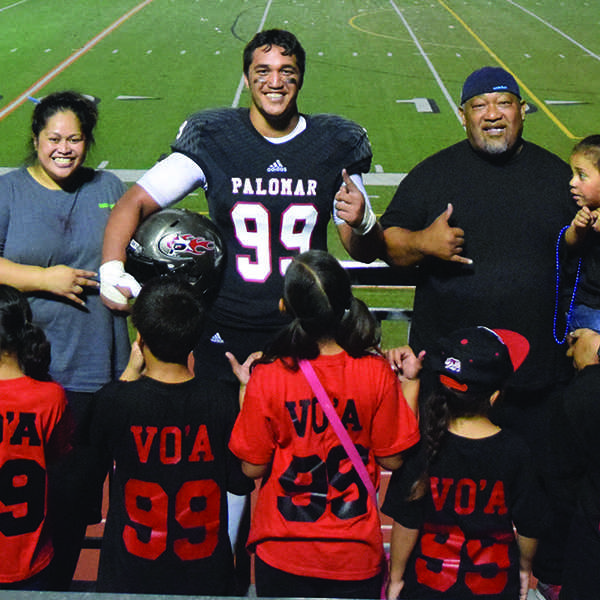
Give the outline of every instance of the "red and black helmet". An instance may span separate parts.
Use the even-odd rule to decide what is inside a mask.
[[[180,278],[191,284],[199,297],[213,298],[218,288],[222,271],[225,264],[225,248],[221,235],[211,220],[204,216],[186,209],[170,209],[161,210],[151,215],[140,224],[129,244],[127,251],[126,270],[142,284],[153,277],[164,276]]]

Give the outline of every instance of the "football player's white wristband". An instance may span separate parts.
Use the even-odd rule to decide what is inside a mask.
[[[134,299],[138,295],[141,289],[140,285],[134,277],[125,271],[123,262],[118,260],[112,260],[101,265],[99,270],[100,280],[100,292],[102,296],[118,304],[127,304],[128,300],[115,286],[129,289]]]
[[[375,225],[377,221],[377,218],[372,208],[369,203],[365,203],[365,212],[361,224],[357,227],[351,229],[355,234],[359,236],[363,236],[367,234]]]

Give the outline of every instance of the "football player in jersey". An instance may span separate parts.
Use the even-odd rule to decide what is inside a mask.
[[[369,262],[377,257],[382,233],[363,186],[361,174],[369,170],[372,156],[366,131],[355,123],[333,115],[303,115],[298,110],[297,97],[303,83],[306,53],[294,35],[281,29],[259,32],[244,49],[244,78],[252,98],[250,108],[205,110],[192,115],[181,127],[172,148],[173,152],[147,172],[115,205],[105,232],[100,291],[107,306],[122,309],[139,288],[124,268],[125,250],[139,222],[152,213],[175,203],[200,186],[207,196],[210,217],[226,239],[227,263],[221,289],[211,311],[205,344],[195,352],[196,372],[205,371],[215,376],[235,382],[225,355],[227,350],[241,360],[257,349],[285,322],[278,310],[284,272],[294,255],[312,248],[327,249],[327,224],[332,214],[344,246],[353,258]]]
[[[212,306],[204,333],[195,351],[195,372],[230,382],[232,402],[237,402],[238,384],[228,360],[236,367],[258,349],[286,322],[277,307],[282,293],[284,272],[294,256],[309,249],[327,249],[327,224],[332,214],[343,244],[352,257],[369,263],[381,254],[383,235],[364,188],[361,173],[369,171],[372,155],[366,131],[355,123],[333,115],[307,115],[299,113],[297,100],[305,72],[305,51],[293,34],[276,29],[260,32],[246,45],[243,56],[244,77],[251,96],[250,108],[227,108],[197,112],[181,125],[170,155],[152,168],[122,196],[113,209],[106,228],[100,277],[102,298],[109,308],[126,309],[127,301],[140,287],[124,269],[125,250],[139,223],[150,214],[175,203],[200,186],[206,193],[210,216],[225,240],[227,259],[219,293]],[[235,521],[241,507],[230,504],[230,521]]]

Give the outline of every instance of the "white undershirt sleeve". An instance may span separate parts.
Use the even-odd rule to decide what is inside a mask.
[[[206,189],[207,184],[204,172],[193,160],[181,153],[175,152],[163,160],[157,163],[140,178],[137,182],[154,200],[162,209],[174,204],[199,187]]]

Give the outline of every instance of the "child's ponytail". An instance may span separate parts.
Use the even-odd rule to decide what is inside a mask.
[[[17,358],[20,367],[24,374],[37,379],[46,381],[50,379],[48,372],[50,361],[50,345],[43,331],[37,326],[31,323],[32,313],[28,302],[24,294],[15,288],[4,284],[0,284],[0,354],[5,353],[12,354]]]
[[[422,473],[412,486],[408,500],[416,500],[421,498],[428,492],[430,467],[434,462],[440,451],[451,420],[451,412],[448,403],[450,391],[438,384],[432,395],[428,397],[425,403],[423,419],[424,425],[422,433],[422,442],[425,448],[425,466]]]
[[[26,375],[35,379],[42,381],[50,381],[49,369],[51,356],[50,349],[50,344],[41,328],[29,322],[26,322],[22,332],[20,343],[17,353],[20,365]]]
[[[381,329],[379,323],[370,311],[366,304],[361,300],[353,296],[350,303],[350,307],[346,310],[341,320],[336,333],[336,341],[351,357],[359,357],[365,354],[369,350],[378,350],[381,339]]]
[[[487,390],[461,391],[449,388],[437,381],[436,388],[426,400],[423,413],[423,425],[422,439],[425,446],[426,459],[424,471],[412,487],[409,499],[414,500],[423,496],[427,491],[426,487],[429,483],[429,469],[439,454],[450,424],[454,420],[460,418],[471,418],[481,416],[488,417],[491,408],[490,397],[494,391]]]
[[[380,340],[380,326],[364,302],[354,298],[348,275],[336,258],[324,251],[311,250],[297,256],[287,269],[284,282],[283,299],[285,311],[292,320],[265,349],[261,362],[270,362],[279,358],[296,370],[299,359],[315,359],[319,354],[319,340],[335,340],[351,357],[359,357],[377,348]]]

